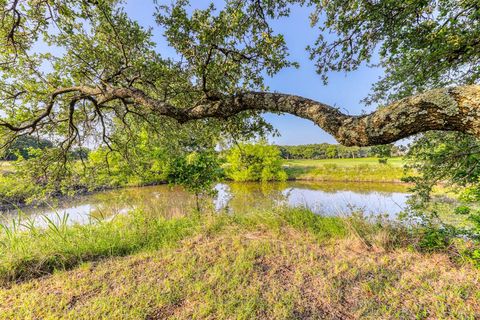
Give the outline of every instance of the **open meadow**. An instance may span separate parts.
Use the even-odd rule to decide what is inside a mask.
[[[400,182],[405,173],[403,168],[404,162],[401,158],[388,158],[387,163],[380,163],[378,158],[359,158],[353,159],[325,159],[313,160],[309,159],[303,160],[285,160],[283,165],[288,175],[289,179],[298,180],[336,181],[375,182]]]

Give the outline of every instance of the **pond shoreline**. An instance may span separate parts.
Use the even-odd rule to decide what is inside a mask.
[[[298,178],[294,177],[290,178],[290,177],[286,180],[289,181],[311,181],[316,182],[314,181],[321,182],[335,182],[356,183],[382,183],[408,185],[413,185],[412,183],[406,182],[403,181],[399,179],[389,180],[364,179],[333,179],[318,177],[300,177]]]
[[[217,212],[244,213],[245,211],[262,212],[267,208],[278,208],[286,206],[291,208],[300,207],[308,208],[317,214],[332,216],[338,215],[355,210],[369,215],[382,215],[394,217],[405,207],[406,199],[409,195],[407,187],[398,184],[386,183],[321,182],[309,181],[291,181],[264,183],[254,182],[228,182],[224,181],[215,185],[216,194],[212,197],[205,198],[204,208],[209,208]],[[65,197],[21,207],[3,211],[0,218],[7,225],[19,219],[23,219],[43,225],[47,219],[57,220],[68,219],[69,224],[79,223],[83,224],[99,218],[103,218],[129,212],[153,212],[169,215],[188,214],[194,206],[194,197],[181,187],[163,184],[154,186],[129,187],[79,194],[74,197]]]
[[[89,191],[84,188],[81,188],[75,191],[75,194],[70,196],[68,195],[53,195],[45,199],[38,201],[34,201],[31,203],[20,202],[9,204],[0,204],[0,215],[4,211],[20,209],[45,207],[46,206],[45,202],[50,201],[69,201],[73,200],[78,197],[80,197],[92,195],[107,191],[118,190],[132,188],[138,188],[163,185],[169,184],[165,181],[161,181],[163,182],[158,182],[139,185],[128,186],[110,187],[104,187]]]
[[[359,314],[371,319],[396,318],[399,313],[412,320],[427,311],[434,318],[474,318],[480,311],[476,298],[480,295],[478,271],[473,264],[459,258],[457,253],[464,242],[456,241],[443,248],[434,247],[433,253],[418,246],[424,238],[409,237],[402,226],[392,223],[372,224],[359,217],[348,218],[319,216],[305,208],[264,211],[261,216],[251,212],[234,217],[228,213],[179,216],[168,219],[153,216],[125,215],[105,223],[49,229],[44,232],[18,232],[12,241],[5,239],[5,253],[0,261],[0,302],[0,313],[10,319],[35,317],[40,318],[125,318],[164,319],[172,315],[187,319],[198,317],[194,312],[208,307],[212,311],[209,318],[285,318],[282,314],[303,315],[325,318],[325,305],[342,319]],[[242,314],[241,305],[261,306],[256,313]],[[346,294],[353,299],[345,303],[343,298]],[[400,267],[408,266],[409,275]],[[20,240],[25,246],[17,246]]]
[[[66,202],[74,200],[79,197],[83,197],[97,194],[102,192],[126,189],[135,188],[139,188],[166,185],[169,183],[165,181],[161,181],[159,182],[137,185],[113,187],[104,187],[89,191],[83,188],[79,188],[74,195],[53,195],[45,199],[30,203],[20,202],[8,204],[0,204],[0,215],[5,211],[28,209],[35,208],[43,208],[48,206],[47,202],[52,201]],[[300,178],[290,177],[285,181],[292,182],[315,182],[338,183],[356,183],[377,184],[375,183],[384,184],[391,184],[409,186],[413,184],[404,182],[400,180],[388,180],[384,181],[372,180],[364,180],[360,179],[350,180],[344,179],[340,180],[330,179],[306,178]],[[235,182],[232,180],[226,179],[218,182],[219,183],[226,183]],[[257,181],[245,181],[244,183],[262,183]],[[281,181],[268,181],[267,183],[281,183]]]

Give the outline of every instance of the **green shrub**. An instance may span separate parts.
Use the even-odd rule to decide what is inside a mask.
[[[201,208],[199,200],[202,195],[212,195],[214,191],[213,188],[214,184],[218,181],[222,173],[217,155],[213,152],[206,151],[204,152],[193,152],[183,157],[177,157],[175,160],[171,162],[166,172],[168,182],[174,184],[182,186],[195,195],[197,209],[199,212]]]
[[[438,228],[429,228],[427,227],[419,230],[419,235],[420,235],[418,244],[419,248],[423,251],[430,252],[440,251],[445,249],[450,245],[451,234],[447,230]]]
[[[225,168],[225,172],[227,177],[235,181],[284,181],[287,179],[287,175],[282,166],[282,160],[280,156],[280,150],[275,146],[268,145],[264,142],[256,144],[241,144],[234,147],[229,151],[226,157],[227,162]]]
[[[456,214],[465,215],[469,214],[471,210],[470,207],[464,205],[460,205],[462,206],[459,206],[454,209],[454,213]]]

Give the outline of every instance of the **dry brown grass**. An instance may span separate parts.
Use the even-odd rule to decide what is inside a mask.
[[[0,160],[0,174],[8,173],[13,171],[13,168],[10,162]]]
[[[3,319],[165,319],[169,318],[184,319],[410,319],[418,318],[439,319],[474,319],[480,317],[480,272],[469,266],[457,266],[443,254],[422,254],[404,249],[385,250],[378,246],[368,248],[356,238],[331,240],[320,242],[307,233],[286,226],[277,231],[259,227],[255,230],[245,230],[233,225],[217,233],[203,233],[183,241],[180,246],[126,257],[85,264],[76,269],[16,285],[0,291],[0,314]]]

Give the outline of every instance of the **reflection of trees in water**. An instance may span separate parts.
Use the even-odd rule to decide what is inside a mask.
[[[129,209],[139,208],[150,214],[168,216],[183,215],[189,213],[194,206],[194,200],[193,196],[186,192],[182,188],[163,185],[150,187],[121,189],[108,191],[93,195],[89,197],[89,203],[93,204],[95,209],[91,215],[104,216],[108,216]],[[288,187],[288,183],[229,183],[226,189],[226,209],[235,212],[240,212],[256,208],[261,209],[266,209],[274,207],[287,201],[287,196],[283,193]],[[214,207],[214,199],[206,199],[204,206]]]
[[[25,215],[33,214],[37,215],[56,211],[62,214],[67,211],[71,216],[91,214],[94,218],[101,219],[133,209],[142,209],[145,214],[169,217],[185,215],[191,212],[194,207],[194,197],[179,187],[172,187],[165,185],[156,186],[120,189],[106,191],[78,197],[74,199],[57,200],[39,208],[25,208],[21,210]],[[288,190],[297,189],[319,191],[330,193],[349,191],[365,195],[376,192],[389,196],[393,192],[406,193],[408,187],[400,184],[376,183],[353,183],[331,182],[287,181],[289,182],[251,183],[230,183],[226,184],[223,192],[224,204],[229,212],[244,212],[257,209],[268,209],[286,203],[290,195]],[[205,211],[218,205],[218,201],[214,203],[212,198],[204,202]],[[12,212],[8,214],[2,212],[2,216],[16,217],[16,213]]]
[[[193,207],[194,201],[194,197],[179,187],[172,187],[165,185],[157,186],[132,188],[113,190],[100,193],[91,197],[90,203],[94,204],[95,209],[90,214],[97,215],[107,216],[127,210],[135,209],[139,209],[150,215],[170,217],[184,215],[190,212]]]
[[[229,185],[231,194],[231,198],[228,204],[229,208],[235,212],[240,212],[255,209],[266,209],[278,206],[280,204],[286,203],[288,197],[282,192],[289,186],[284,182],[273,183],[230,183]]]
[[[290,196],[290,192],[293,188],[333,193],[348,191],[366,195],[374,192],[388,195],[394,192],[403,193],[408,192],[408,186],[400,184],[384,183],[360,183],[330,182],[290,181],[288,182],[262,183],[230,183],[228,184],[231,195],[230,201],[228,203],[229,210],[236,212],[240,212],[255,209],[266,209],[287,203]]]

